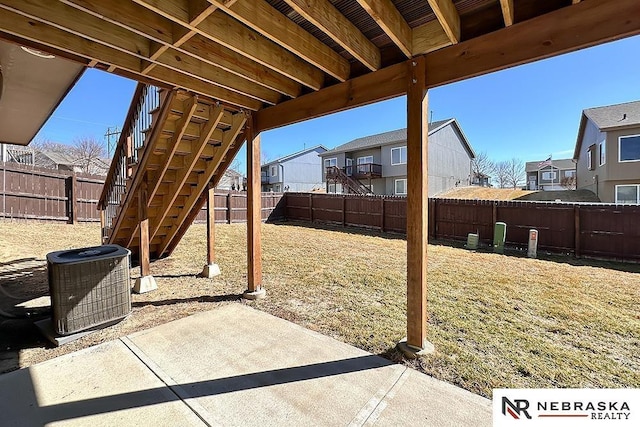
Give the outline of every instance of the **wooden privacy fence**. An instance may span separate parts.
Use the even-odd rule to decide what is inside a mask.
[[[246,192],[225,192],[216,190],[215,199],[215,222],[229,224],[247,222],[247,196]],[[271,221],[285,218],[283,193],[262,193],[262,207],[261,212],[263,221]],[[206,204],[196,217],[195,222],[206,222],[207,216]]]
[[[86,174],[75,174],[68,172],[9,163],[0,163],[0,216],[7,218],[46,220],[75,222],[100,221],[100,215],[96,208],[97,204],[104,182],[104,177]]]
[[[498,221],[507,223],[507,244],[518,247],[526,247],[528,242],[528,231],[536,228],[539,232],[539,249],[557,252],[570,252],[579,257],[583,256],[640,262],[640,205],[626,205],[515,201],[491,201],[475,200],[429,199],[429,238],[466,240],[468,233],[478,233],[482,242],[492,243],[494,224]],[[406,233],[406,198],[391,196],[364,196],[298,193],[286,193],[285,212],[286,219],[321,222],[345,226],[363,227],[387,232]]]

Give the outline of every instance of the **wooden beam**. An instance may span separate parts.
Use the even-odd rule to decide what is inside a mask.
[[[262,107],[262,102],[253,98],[181,73],[177,73],[164,67],[157,67],[146,76],[141,73],[142,67],[139,58],[108,46],[68,32],[51,25],[6,9],[0,15],[0,26],[4,31],[13,35],[80,56],[111,65],[109,69],[120,74],[120,68],[128,78],[133,75],[137,78],[148,81],[150,77],[154,83],[160,86],[177,86],[247,109],[256,110]],[[0,2],[0,8],[5,7]]]
[[[427,54],[427,83],[429,87],[434,87],[546,58],[630,36],[640,34],[640,3],[636,0],[618,0],[614,2],[607,0],[591,0],[581,2],[571,7],[565,7],[500,30]]]
[[[380,27],[391,39],[407,57],[413,56],[412,37],[412,31],[404,18],[397,9],[391,0],[356,0],[377,23]]]
[[[225,131],[222,145],[218,148],[215,157],[208,162],[206,170],[202,173],[198,175],[198,182],[193,188],[191,194],[186,200],[179,216],[175,222],[177,226],[172,228],[159,245],[158,256],[162,256],[180,230],[182,224],[190,214],[190,210],[195,206],[206,187],[222,163],[227,152],[231,147],[240,133],[247,119],[245,113],[235,113],[232,119],[233,123],[231,128]]]
[[[272,107],[266,108],[258,112],[256,116],[256,125],[259,132],[285,125],[299,122],[327,114],[346,110],[357,106],[361,106],[402,95],[406,90],[406,65],[401,63],[352,79],[347,82],[334,85],[317,92],[301,96],[293,100],[284,102]]]
[[[407,345],[421,350],[426,347],[427,303],[427,259],[428,213],[428,125],[428,108],[425,66],[426,62],[424,56],[409,61],[410,74],[407,91],[407,253]]]
[[[149,245],[150,241],[149,236],[148,198],[146,173],[138,191],[138,221],[140,233],[139,234],[139,261],[141,272],[141,277],[150,276],[150,249]]]
[[[285,0],[294,10],[308,21],[321,30],[372,71],[378,70],[381,65],[381,57],[379,49],[349,20],[328,0]]]
[[[460,25],[460,17],[452,0],[427,0],[442,27],[452,43],[455,44],[459,42],[461,34]]]
[[[261,183],[260,152],[260,137],[255,124],[255,120],[252,116],[251,122],[247,130],[247,182],[248,186],[247,191],[247,247],[248,269],[248,292],[255,292],[261,290],[262,286],[262,273],[261,230],[262,221],[261,216]]]
[[[207,265],[211,265],[215,263],[215,186],[210,184],[207,194]]]
[[[513,25],[514,19],[514,9],[513,0],[500,0],[500,3],[505,24],[506,27]]]
[[[325,77],[322,72],[257,32],[248,28],[222,11],[217,10],[196,26],[190,26],[188,12],[182,8],[189,6],[187,0],[172,2],[171,7],[159,6],[157,0],[133,0],[138,4],[180,25],[197,32],[208,39],[224,46],[279,73],[316,90],[322,86]]]
[[[236,2],[229,7],[224,0],[209,0],[234,18],[281,46],[323,71],[341,81],[348,79],[350,72],[350,65],[347,60],[281,13],[264,0],[244,0]]]
[[[431,21],[413,29],[412,36],[413,56],[416,56],[424,54],[449,46],[452,44],[449,38],[444,31],[441,25],[436,21]]]
[[[589,0],[568,8],[563,8],[494,32],[426,54],[428,70],[427,83],[430,88],[500,70],[625,37],[640,34],[640,3],[635,0],[620,0],[613,2],[606,0]],[[406,65],[397,64],[326,88],[264,109],[257,113],[259,131],[263,131],[391,98],[405,94]]]
[[[198,34],[191,37],[180,46],[179,41],[191,30],[128,0],[111,0],[107,2],[100,0],[60,0],[63,2],[86,13],[119,26],[149,39],[157,44],[152,54],[161,55],[171,47],[180,52],[191,56],[204,62],[218,67],[288,96],[295,97],[300,94],[300,85],[292,80],[280,74],[273,72],[268,68],[219,44],[206,39]],[[153,62],[147,65],[152,70]]]

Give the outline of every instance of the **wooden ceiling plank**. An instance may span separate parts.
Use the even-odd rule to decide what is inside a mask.
[[[185,202],[185,207],[191,207],[196,204],[202,193],[210,181],[222,162],[226,154],[229,150],[242,130],[242,128],[246,122],[247,116],[243,113],[238,113],[233,115],[233,123],[232,127],[224,132],[223,142],[221,146],[217,148],[215,156],[207,164],[207,168],[203,173],[198,175],[198,184],[193,188],[191,193]],[[173,238],[179,231],[180,227],[173,227],[167,236],[163,240],[159,248],[158,256],[161,256],[166,250],[170,244]],[[181,225],[190,213],[190,208],[181,209],[180,215],[175,222]]]
[[[428,0],[428,2],[441,25],[452,43],[455,44],[459,42],[461,37],[460,21],[460,17],[452,0]]]
[[[151,57],[155,60],[162,53],[159,46],[163,46],[164,52],[173,45],[176,50],[240,76],[290,97],[297,97],[301,91],[300,84],[278,73],[273,73],[271,69],[217,43],[206,40],[200,34],[193,37],[189,34],[192,30],[172,21],[128,0],[111,0],[107,2],[100,0],[60,0],[63,2],[86,13],[122,27],[147,38],[159,44],[152,44]],[[182,45],[178,45],[181,38],[187,39]],[[151,69],[156,67],[150,63],[145,66]]]
[[[379,49],[349,20],[328,0],[285,0],[294,10],[308,21],[321,30],[372,71],[379,69],[381,65],[381,57]]]
[[[408,24],[395,6],[391,0],[356,0],[377,23],[380,27],[391,39],[396,45],[407,57],[411,57],[413,53],[412,40],[412,31]]]
[[[452,44],[449,38],[440,24],[435,20],[426,23],[413,29],[412,34],[412,38],[413,56],[415,56],[431,52],[444,47],[449,46]]]
[[[614,2],[606,0],[590,0],[581,2],[571,7],[561,8],[505,28],[432,53],[427,55],[427,82],[430,87],[438,86],[569,52],[634,35],[640,34],[640,3],[636,0],[618,0]]]
[[[322,87],[324,80],[323,72],[293,54],[255,31],[248,28],[222,11],[217,10],[211,14],[197,26],[190,26],[188,20],[188,13],[177,12],[181,8],[173,8],[163,9],[158,6],[158,0],[132,0],[140,5],[174,22],[197,32],[206,38],[222,45],[277,72],[311,88],[317,90]]]
[[[144,60],[150,56],[150,41],[145,38],[120,27],[58,2],[51,2],[47,0],[8,0],[1,3],[0,7],[42,22],[64,31],[123,52]],[[202,62],[189,57],[182,58],[178,55],[165,55],[163,65],[173,70],[224,88],[269,104],[276,104],[280,98],[279,93],[217,68],[204,66]],[[149,72],[149,66],[143,66],[142,73]],[[113,68],[107,71],[113,72]]]
[[[513,25],[514,19],[514,9],[513,0],[500,0],[500,3],[505,24],[506,27]],[[574,0],[574,4],[575,2],[577,0]]]
[[[342,82],[349,78],[350,70],[350,64],[346,59],[323,43],[277,10],[264,0],[244,0],[236,2],[229,7],[224,0],[208,0],[239,21],[318,68]]]
[[[640,34],[640,4],[635,0],[620,0],[613,2],[606,0],[589,0],[568,8],[563,8],[488,34],[426,54],[427,68],[427,83],[430,88],[523,64],[611,41]],[[300,97],[259,111],[257,115],[258,130],[263,131],[348,109],[399,96],[405,93],[406,64],[400,63]]]

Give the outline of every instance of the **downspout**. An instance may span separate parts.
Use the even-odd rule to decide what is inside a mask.
[[[281,180],[281,192],[284,192],[284,188],[285,184],[284,179],[284,165],[281,163],[279,163],[279,166],[281,170],[281,176],[280,174]]]

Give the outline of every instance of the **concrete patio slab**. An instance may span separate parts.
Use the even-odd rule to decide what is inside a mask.
[[[4,426],[33,426],[54,425],[77,426],[111,426],[206,425],[120,341],[116,340],[80,351],[0,376],[0,388],[2,395],[0,402],[0,424]]]
[[[0,390],[16,390],[0,401],[1,425],[130,425],[141,426],[234,425],[251,426],[314,425],[343,426],[412,424],[430,426],[490,425],[491,421],[491,405],[490,401],[387,360],[270,315],[239,304],[228,304],[211,311],[198,314],[18,371],[0,376]]]

